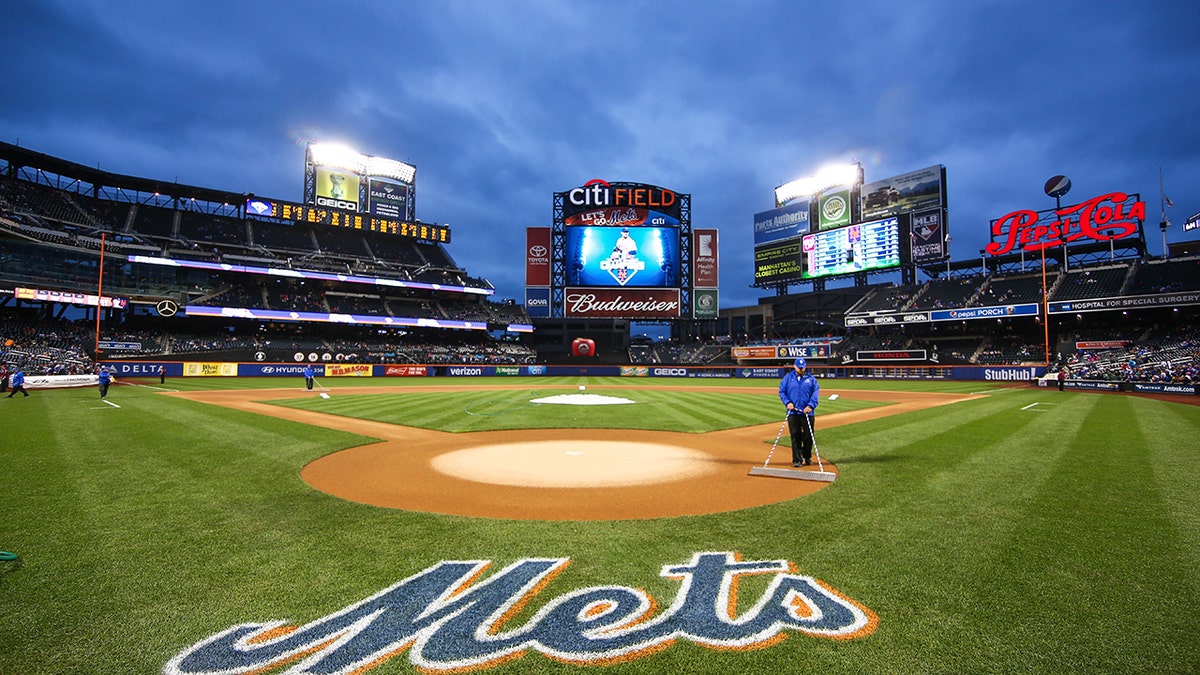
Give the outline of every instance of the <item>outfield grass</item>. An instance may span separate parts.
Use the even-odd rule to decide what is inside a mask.
[[[859,388],[996,392],[988,397],[817,432],[821,449],[841,470],[837,482],[813,495],[785,503],[722,514],[646,521],[536,523],[394,511],[346,502],[308,488],[298,477],[299,467],[316,458],[370,439],[165,396],[148,387],[117,386],[104,405],[93,390],[34,391],[30,399],[0,399],[0,549],[21,554],[22,567],[0,571],[0,673],[153,673],[184,648],[238,623],[282,619],[302,624],[342,609],[442,560],[493,560],[493,571],[526,557],[570,557],[573,562],[517,620],[536,612],[537,603],[589,585],[644,587],[664,608],[674,598],[680,582],[658,576],[663,565],[684,563],[700,551],[738,551],[745,560],[787,559],[873,611],[880,619],[874,635],[836,642],[792,633],[779,645],[747,652],[711,651],[682,640],[656,655],[602,669],[606,673],[1200,672],[1200,530],[1199,407],[1135,397],[963,383],[824,381],[825,391],[845,391],[841,405]],[[657,411],[705,409],[751,418],[761,400],[767,422],[778,418],[769,383],[719,381],[714,388],[746,387],[765,391],[690,394],[649,389],[671,382],[589,378],[486,380],[413,378],[412,385],[473,385],[483,401],[516,402],[483,387],[507,383],[539,391],[585,383],[590,392],[653,394]],[[198,379],[168,381],[173,388],[298,388],[300,381]],[[530,654],[487,673],[575,673],[582,669]],[[456,417],[495,428],[515,413],[466,416],[460,403]],[[336,405],[366,406],[370,397],[344,395],[326,378]],[[412,672],[405,653],[370,672]],[[754,584],[745,585],[740,597],[756,598]],[[432,390],[425,399],[451,406]],[[407,394],[389,404],[413,404]]]

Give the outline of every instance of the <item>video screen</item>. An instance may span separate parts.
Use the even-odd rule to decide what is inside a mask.
[[[803,275],[806,279],[853,273],[899,266],[901,262],[900,253],[898,219],[893,217],[807,235],[803,239],[803,249],[805,261]]]
[[[676,287],[679,283],[680,257],[679,229],[675,228],[574,226],[565,228],[565,244],[564,263],[568,286],[633,287]]]

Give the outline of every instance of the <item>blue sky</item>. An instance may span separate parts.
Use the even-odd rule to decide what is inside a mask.
[[[946,165],[953,259],[977,258],[991,220],[1016,209],[1054,206],[1041,190],[1048,177],[1065,173],[1075,185],[1065,204],[1113,191],[1140,192],[1148,205],[1147,236],[1152,254],[1160,254],[1159,167],[1171,200],[1169,242],[1200,238],[1180,227],[1200,206],[1200,2],[1153,2],[681,2],[437,1],[361,3],[8,0],[0,33],[6,67],[0,70],[0,139],[58,157],[125,174],[300,201],[306,140],[343,141],[361,152],[405,161],[417,166],[417,214],[422,220],[451,224],[450,254],[472,274],[490,278],[501,297],[523,298],[524,228],[552,223],[552,194],[597,179],[655,184],[692,195],[692,226],[721,230],[721,306],[751,305],[766,292],[752,288],[752,215],[773,207],[773,188],[836,161],[861,161],[868,182],[936,164]]]

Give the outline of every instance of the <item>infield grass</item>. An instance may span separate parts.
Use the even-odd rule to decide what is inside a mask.
[[[658,576],[661,566],[685,562],[698,551],[738,551],[745,560],[784,558],[875,612],[880,620],[873,636],[836,642],[793,633],[778,645],[747,652],[711,651],[682,640],[659,654],[598,670],[605,673],[1101,673],[1200,672],[1200,449],[1200,408],[1148,398],[967,383],[822,381],[824,392],[882,388],[966,392],[994,390],[989,397],[818,431],[821,449],[840,469],[839,480],[811,496],[779,504],[714,515],[645,521],[531,522],[468,518],[374,508],[312,491],[297,475],[301,467],[316,458],[372,439],[166,396],[149,387],[117,386],[104,405],[93,390],[34,391],[31,399],[0,399],[0,549],[20,554],[22,564],[0,566],[0,673],[158,673],[176,652],[238,623],[279,619],[302,624],[342,609],[442,560],[492,559],[495,570],[523,557],[571,557],[572,563],[517,620],[572,589],[607,584],[644,588],[664,607],[673,601],[680,582]],[[590,393],[626,392],[633,398],[658,391],[628,379],[562,378],[521,381],[413,378],[416,385],[468,384],[479,402],[431,391],[418,397],[490,429],[515,418],[510,413],[467,415],[463,409],[481,403],[493,413],[512,402],[487,386],[514,383],[530,392],[586,384]],[[655,418],[695,408],[762,422],[778,419],[770,383],[724,383],[707,393],[669,392],[655,404]],[[586,670],[530,654],[486,673],[576,673]],[[297,388],[300,383],[196,378],[167,382],[167,388]],[[421,404],[403,395],[379,394],[402,411],[400,423],[412,424]],[[668,418],[684,432],[724,423],[688,413]],[[321,404],[346,405],[357,416],[367,404],[322,381],[334,394]],[[413,672],[405,652],[370,672]],[[751,602],[758,587],[749,581],[739,595]],[[624,428],[645,428],[634,418],[618,420]]]

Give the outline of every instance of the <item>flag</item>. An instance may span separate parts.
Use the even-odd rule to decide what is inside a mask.
[[[1174,204],[1170,198],[1164,192],[1163,197],[1164,201],[1167,207],[1174,207]]]

